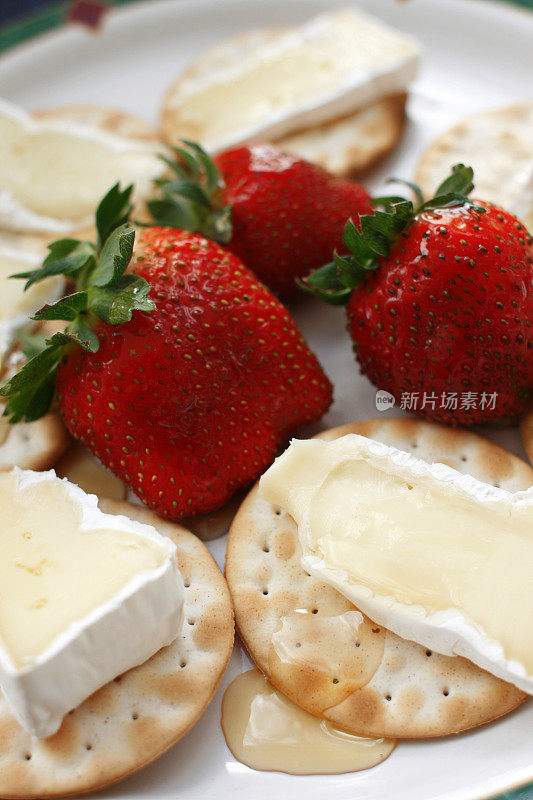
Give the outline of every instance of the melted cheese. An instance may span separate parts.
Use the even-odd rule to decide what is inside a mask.
[[[183,622],[184,586],[177,564],[177,546],[150,526],[138,523],[126,517],[104,514],[97,508],[97,499],[51,472],[22,471],[17,468],[0,476],[0,686],[5,697],[21,724],[33,735],[46,738],[57,731],[64,716],[111,679],[142,663],[177,637]]]
[[[114,596],[139,572],[156,569],[168,555],[160,545],[126,530],[112,530],[107,528],[85,529],[82,525],[82,509],[68,494],[68,486],[60,481],[38,483],[16,492],[17,477],[12,473],[0,476],[0,505],[2,511],[0,525],[0,637],[14,664],[19,668],[42,653],[60,633]]]
[[[180,135],[201,140],[208,149],[216,150],[261,136],[279,137],[308,125],[315,125],[338,117],[395,92],[403,91],[416,74],[419,51],[413,40],[385,26],[381,22],[354,9],[341,9],[318,17],[303,25],[266,40],[260,47],[248,50],[238,59],[222,56],[214,65],[209,61],[203,70],[193,70],[181,80],[168,102],[170,108],[178,111]]]
[[[347,436],[329,443],[318,440],[294,443],[264,476],[261,485],[264,497],[288,510],[297,522],[306,568],[312,567],[376,621],[403,635],[446,653],[451,648],[444,634],[450,620],[460,618],[483,642],[470,643],[478,653],[478,663],[497,674],[504,661],[510,670],[533,677],[533,581],[533,492],[513,494],[486,485],[440,464],[430,466],[405,453],[356,436]],[[455,651],[476,661],[476,652]]]
[[[136,198],[145,197],[151,190],[153,178],[163,173],[163,166],[156,153],[156,145],[144,144],[92,129],[59,121],[36,121],[20,109],[0,101],[0,225],[9,230],[63,233],[90,225],[98,202],[116,181],[135,184]]]

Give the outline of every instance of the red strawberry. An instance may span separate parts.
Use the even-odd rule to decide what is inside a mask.
[[[229,150],[217,156],[214,164],[197,145],[188,142],[188,151],[177,147],[177,152],[184,160],[181,164],[169,162],[180,180],[158,181],[163,196],[148,205],[157,223],[198,231],[227,245],[267,285],[279,296],[289,299],[297,295],[296,278],[302,277],[321,265],[329,258],[333,249],[342,247],[342,233],[347,218],[372,213],[370,196],[360,184],[333,176],[320,167],[268,144],[257,144]]]
[[[362,371],[377,387],[389,391],[402,406],[423,416],[453,424],[470,424],[517,415],[529,407],[533,394],[533,339],[532,330],[533,246],[525,228],[515,217],[488,203],[468,200],[466,196],[472,188],[472,170],[457,164],[451,177],[437,190],[437,197],[414,210],[413,204],[398,198],[389,198],[389,213],[381,212],[362,221],[362,235],[348,225],[345,237],[355,255],[336,259],[336,268],[330,265],[309,278],[311,287],[331,301],[348,302],[348,326]]]
[[[115,325],[104,295],[117,284],[103,282],[102,267],[111,237],[115,237],[114,266],[122,258],[119,271],[127,266],[133,242],[128,224],[114,231],[88,269],[76,275],[89,296],[66,332],[81,347],[63,344],[62,334],[52,339],[48,349],[36,359],[48,358],[53,368],[47,373],[45,364],[38,380],[58,369],[57,395],[60,411],[70,432],[91,450],[159,514],[173,518],[214,509],[227,501],[237,488],[253,481],[273,459],[281,443],[299,426],[318,419],[331,403],[331,386],[285,308],[234,255],[203,236],[167,228],[148,228],[141,236],[127,274],[114,275],[111,280],[126,281],[125,288],[114,295],[128,311]],[[32,415],[35,386],[30,379],[40,365],[33,360],[26,369],[28,379],[21,393],[20,385],[24,370],[4,390],[16,420],[23,415],[24,392],[30,397],[27,417]],[[79,292],[40,312],[41,319],[71,308]],[[155,305],[149,314],[145,295],[149,289]],[[131,305],[131,297],[145,297]]]

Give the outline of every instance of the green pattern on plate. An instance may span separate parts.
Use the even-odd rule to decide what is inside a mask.
[[[61,26],[67,18],[68,12],[73,2],[62,2],[48,7],[42,11],[23,16],[17,21],[4,27],[0,32],[0,53],[31,38],[50,31]],[[122,5],[133,0],[105,0],[105,5],[114,6]],[[524,0],[524,2],[532,3],[533,8],[533,0]]]
[[[66,19],[70,3],[60,3],[40,12],[30,15],[0,31],[0,53],[29,39],[59,27]],[[530,787],[526,787],[509,792],[494,798],[494,800],[533,800],[533,783]],[[499,2],[511,5],[516,5],[533,10],[533,0],[490,0],[494,2]],[[106,0],[106,4],[110,6],[118,6],[135,0]]]
[[[71,3],[63,2],[51,6],[41,12],[34,13],[23,17],[18,21],[5,27],[0,33],[0,53],[31,38],[50,31],[58,27],[65,21]],[[489,0],[493,2],[500,2],[533,10],[533,0]],[[136,0],[105,0],[105,4],[109,6],[118,6]]]

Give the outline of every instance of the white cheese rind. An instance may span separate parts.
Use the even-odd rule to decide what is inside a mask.
[[[165,553],[164,561],[155,569],[146,570],[136,575],[110,600],[71,625],[54,639],[50,646],[29,664],[17,670],[0,640],[0,686],[15,716],[28,731],[39,738],[48,737],[57,731],[65,714],[102,686],[125,671],[144,662],[162,647],[169,645],[179,635],[183,621],[184,585],[177,563],[175,544],[150,526],[138,523],[125,517],[105,514],[98,509],[96,496],[86,494],[78,487],[63,479],[72,499],[83,506],[82,530],[103,528],[124,531],[157,543]],[[38,473],[16,469],[21,489],[42,481],[59,480],[53,471]]]
[[[180,81],[176,90],[168,100],[169,109],[178,108],[185,122],[201,133],[202,143],[209,151],[220,151],[261,137],[274,140],[308,127],[313,127],[351,113],[386,96],[405,91],[417,74],[420,52],[419,44],[412,38],[391,28],[372,16],[352,8],[344,8],[320,15],[298,27],[292,28],[270,39],[259,48],[243,54],[239,60],[217,65],[217,70],[193,70]],[[303,52],[309,60],[309,72],[314,71],[318,77],[324,77],[335,60],[335,48],[339,39],[350,34],[352,61],[341,70],[333,88],[321,89],[316,82],[303,94],[298,87],[299,71],[290,65],[296,58],[295,53]],[[235,106],[235,124],[231,131],[213,136],[210,131],[209,102],[205,103],[204,114],[187,106],[190,97],[195,98],[206,90],[224,98],[224,102]],[[253,108],[242,105],[239,113],[239,80],[248,74],[259,75],[267,90],[271,87],[275,90],[271,98],[267,91],[258,92],[260,102]],[[288,59],[287,78],[281,86],[279,74],[272,75],[268,70],[278,69],[283,59]],[[289,103],[286,98],[294,88],[294,99]],[[344,52],[348,48],[343,40]],[[233,91],[236,96],[227,97]]]
[[[162,175],[166,168],[157,153],[166,150],[162,145],[133,140],[109,132],[61,120],[37,120],[20,108],[0,99],[0,226],[5,230],[32,233],[66,234],[92,225],[96,208],[103,195],[118,181],[125,185],[134,183],[133,201],[140,203],[152,193],[153,179]]]
[[[496,676],[515,685],[526,693],[533,694],[533,675],[528,675],[523,664],[506,658],[502,645],[491,637],[477,624],[455,608],[429,613],[423,606],[400,602],[395,598],[374,593],[369,587],[359,584],[346,571],[330,568],[324,559],[310,550],[311,532],[309,514],[304,511],[299,523],[299,536],[302,547],[302,566],[336,588],[373,621],[401,636],[445,655],[464,657]],[[406,481],[435,481],[454,492],[465,495],[486,506],[505,504],[509,507],[521,507],[533,513],[533,487],[525,491],[514,493],[481,482],[471,476],[463,474],[443,464],[429,464],[407,453],[369,439],[352,434],[342,438],[349,441],[352,455]],[[277,467],[283,467],[283,462],[290,457],[287,450],[261,479],[261,492],[265,499],[277,502],[272,483]],[[291,513],[291,490],[288,488],[285,508]],[[292,441],[291,447],[306,448],[309,442]],[[321,442],[321,446],[327,447],[331,443]],[[310,448],[308,458],[313,457]],[[284,472],[283,479],[288,480]]]

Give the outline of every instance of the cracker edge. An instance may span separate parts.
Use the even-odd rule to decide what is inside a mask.
[[[125,501],[120,501],[107,498],[103,498],[98,500],[98,506],[104,513],[121,514],[144,524],[152,525],[161,535],[166,536],[165,529],[170,528],[178,528],[181,534],[187,534],[196,549],[204,553],[212,579],[216,576],[216,581],[221,581],[220,586],[225,596],[227,609],[230,613],[231,623],[227,628],[232,634],[228,637],[227,652],[218,676],[204,705],[187,727],[172,741],[157,753],[130,771],[105,783],[83,790],[77,794],[85,794],[94,792],[123,780],[156,761],[176,744],[194,727],[214,698],[233,652],[235,635],[235,618],[232,599],[228,584],[216,561],[208,549],[199,538],[178,523],[171,522],[158,517],[155,513],[139,505]],[[49,797],[70,797],[71,793],[56,795]]]
[[[91,103],[71,103],[38,110],[33,113],[34,118],[44,121],[48,120],[70,122],[96,130],[102,130],[123,138],[144,142],[158,142],[159,140],[157,128],[136,115],[122,109]],[[97,125],[91,125],[78,118],[86,112],[100,116]],[[123,123],[130,124],[135,133],[124,134],[121,129]],[[115,120],[110,123],[110,118]]]
[[[435,150],[439,151],[443,145],[447,145],[460,129],[466,127],[474,129],[478,119],[487,117],[502,116],[515,113],[525,109],[533,108],[533,104],[530,100],[489,109],[464,116],[455,123],[433,138],[423,151],[418,160],[415,168],[414,177],[415,183],[421,187],[423,191],[431,192],[435,190],[436,186],[428,186],[429,180],[430,164]],[[451,165],[440,157],[439,161],[449,170]]]
[[[17,425],[37,426],[29,433],[29,437],[36,436],[46,440],[49,445],[46,449],[41,450],[30,463],[26,462],[19,468],[37,471],[42,471],[52,468],[67,450],[71,441],[66,429],[57,413],[50,413],[31,423],[17,423]],[[4,466],[0,465],[0,473],[9,471],[20,464],[25,459],[17,459],[17,463]],[[8,442],[11,435],[11,430],[4,444]]]
[[[97,782],[86,788],[55,791],[43,795],[29,794],[0,794],[1,800],[53,800],[57,798],[73,798],[94,793],[125,780],[151,764],[171,749],[194,727],[214,698],[233,652],[235,628],[235,620],[231,596],[227,582],[212,554],[197,537],[181,525],[161,519],[153,512],[137,504],[104,498],[98,500],[98,507],[105,513],[121,515],[155,527],[161,535],[166,536],[165,528],[178,528],[181,535],[185,534],[197,550],[207,557],[204,564],[209,565],[210,578],[218,580],[226,600],[226,610],[231,614],[231,624],[227,626],[228,634],[227,650],[219,674],[205,703],[186,728],[180,731],[179,735],[154,754],[135,765],[132,769],[101,782]]]
[[[371,418],[348,423],[322,431],[313,438],[325,438],[329,440],[351,433],[356,433],[371,438],[371,432],[360,433],[360,427],[372,429],[375,425],[382,426],[391,423],[407,434],[426,427],[438,428],[442,434],[451,433],[451,438],[456,438],[458,434],[464,434],[464,438],[479,440],[481,444],[489,443],[492,452],[495,456],[504,454],[514,463],[519,472],[524,471],[524,477],[529,471],[533,486],[533,471],[526,462],[490,440],[472,431],[455,428],[449,428],[441,424],[410,418],[391,418],[385,419]],[[401,741],[432,740],[444,739],[456,735],[472,732],[491,724],[514,711],[530,699],[530,695],[523,693],[515,706],[478,725],[458,729],[444,734],[431,734],[401,738]],[[249,649],[239,627],[239,618],[234,605],[235,628],[241,645],[256,668],[267,677],[275,689],[285,696],[282,688],[271,675],[266,674]],[[241,509],[247,514],[246,504],[258,490],[259,480],[250,489],[233,520],[238,519]],[[224,573],[226,577],[228,566],[232,561],[232,553],[229,544],[231,533],[231,527],[226,552]],[[533,410],[528,417],[533,440]],[[321,720],[327,717],[315,715]],[[489,457],[489,464],[493,461]]]

